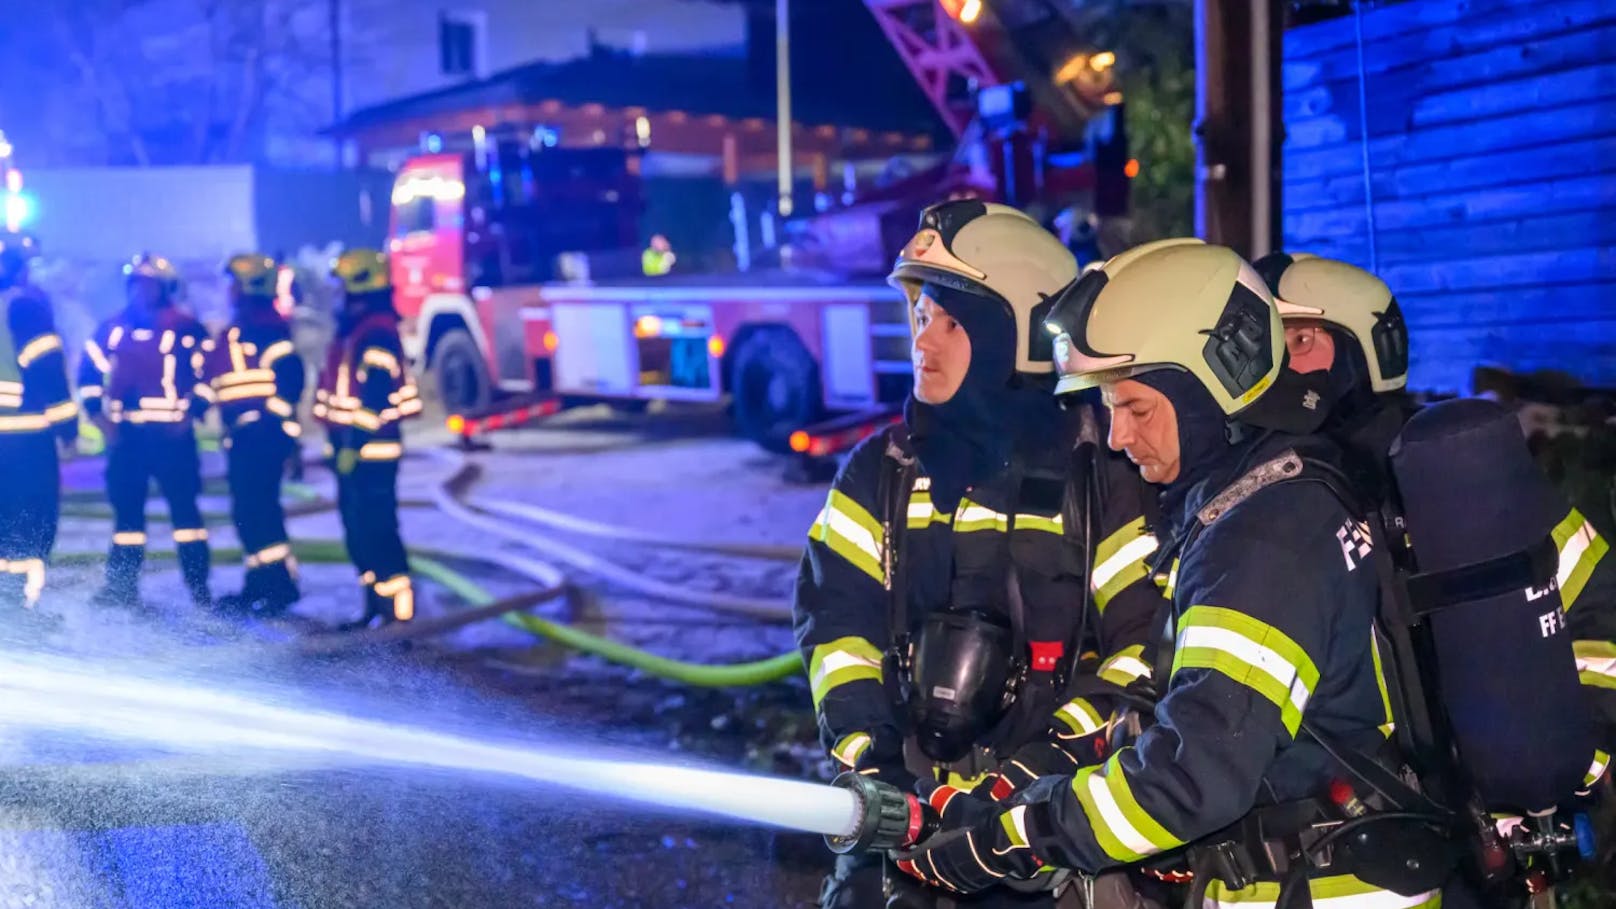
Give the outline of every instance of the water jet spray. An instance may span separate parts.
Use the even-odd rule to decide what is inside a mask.
[[[320,766],[387,765],[510,777],[646,804],[825,836],[833,851],[844,852],[900,848],[922,839],[936,828],[935,813],[915,796],[859,774],[845,774],[831,785],[647,761],[630,756],[496,740],[434,730],[424,723],[401,724],[294,705],[283,698],[239,694],[218,680],[177,683],[55,656],[0,652],[0,739],[21,741],[29,734],[59,735],[100,742],[149,747],[166,754],[203,756],[218,762],[218,771],[274,772],[276,756],[303,772]]]

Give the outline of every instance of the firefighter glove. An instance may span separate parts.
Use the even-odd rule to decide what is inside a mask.
[[[1050,740],[1034,741],[1022,746],[1000,764],[974,792],[978,795],[986,795],[995,800],[1004,800],[1026,787],[1038,778],[1046,776],[1070,776],[1082,767],[1103,763],[1108,751],[1107,729],[1069,740]]]
[[[961,893],[977,893],[1008,880],[1029,880],[1043,872],[1043,864],[1031,853],[1026,836],[1025,805],[990,813],[983,819],[967,826],[951,826],[945,823],[939,833],[912,849],[895,852],[892,857],[900,869],[930,885]]]

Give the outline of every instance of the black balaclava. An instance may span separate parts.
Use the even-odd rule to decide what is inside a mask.
[[[1355,338],[1344,330],[1329,326],[1323,326],[1334,342],[1335,352],[1332,364],[1328,371],[1328,387],[1330,398],[1330,414],[1326,426],[1335,427],[1353,422],[1374,404],[1375,399],[1369,367],[1361,346]]]
[[[1132,377],[1166,396],[1174,408],[1180,452],[1180,468],[1177,478],[1162,487],[1161,500],[1162,511],[1176,523],[1186,498],[1193,487],[1228,465],[1247,447],[1245,442],[1230,442],[1229,419],[1200,381],[1188,372],[1180,369],[1163,368]],[[1252,433],[1241,433],[1243,440]]]
[[[1049,382],[1038,382],[1016,374],[1017,323],[1006,304],[997,299],[929,283],[921,289],[965,329],[971,343],[971,362],[959,389],[949,400],[936,406],[920,402],[911,393],[904,405],[904,418],[920,463],[932,481],[931,496],[935,507],[952,513],[967,490],[988,480],[1008,466],[1017,447],[1054,444],[1063,419]]]

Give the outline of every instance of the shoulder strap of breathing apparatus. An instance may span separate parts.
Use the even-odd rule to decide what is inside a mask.
[[[907,703],[911,654],[906,580],[908,560],[900,557],[907,528],[907,510],[918,469],[918,458],[908,445],[903,427],[899,425],[887,430],[877,489],[884,538],[883,567],[886,580],[891,645],[885,656],[889,692],[897,703]]]

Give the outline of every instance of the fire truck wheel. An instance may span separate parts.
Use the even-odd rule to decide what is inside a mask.
[[[431,368],[442,405],[447,412],[454,413],[472,412],[489,406],[492,402],[492,385],[481,352],[469,333],[463,329],[454,329],[443,335],[436,344],[431,359]]]
[[[816,421],[823,411],[817,364],[793,331],[779,326],[765,326],[754,331],[734,354],[732,384],[734,421],[738,432],[771,452],[788,453],[790,433]]]

